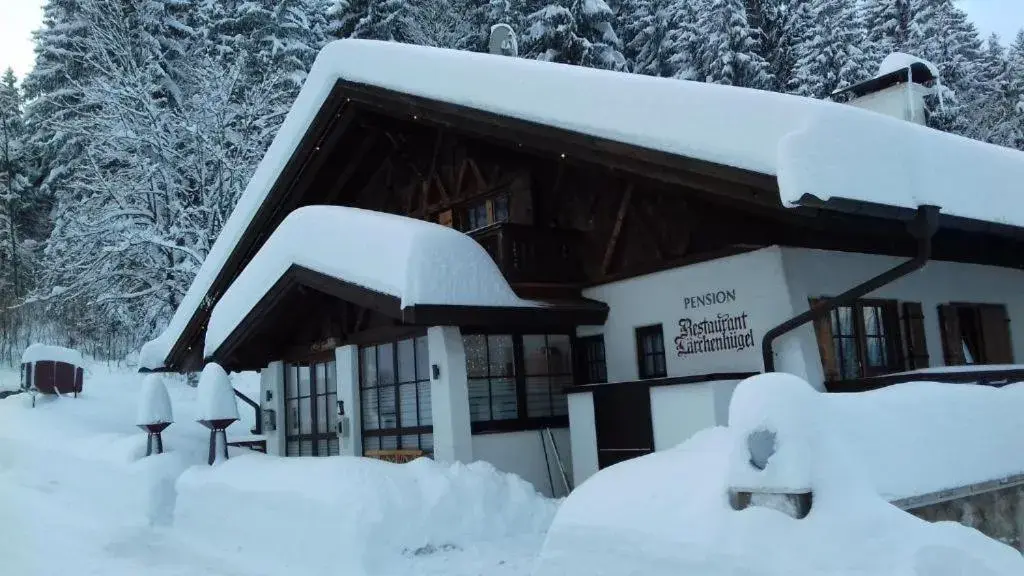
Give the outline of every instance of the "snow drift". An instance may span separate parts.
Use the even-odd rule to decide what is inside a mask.
[[[678,447],[613,466],[592,477],[566,498],[553,523],[534,576],[652,574],[734,574],[766,576],[804,574],[884,574],[906,576],[1014,575],[1024,573],[1024,558],[1015,550],[956,523],[929,524],[891,506],[878,490],[929,489],[936,485],[967,480],[969,475],[1002,473],[991,465],[970,471],[987,459],[1012,462],[1019,449],[1002,452],[1013,440],[974,458],[968,452],[983,445],[980,431],[949,445],[968,425],[948,424],[977,410],[968,422],[985,429],[988,443],[1007,430],[1009,409],[985,412],[1001,402],[1014,405],[1020,414],[1021,392],[924,384],[860,395],[823,395],[795,376],[769,373],[741,382],[730,406],[730,426],[704,430]],[[811,488],[815,499],[809,515],[800,521],[773,509],[757,507],[735,512],[729,502],[729,490],[739,484],[748,489],[758,482],[770,488]],[[762,473],[749,464],[747,434],[764,428],[777,432],[777,450]],[[939,407],[952,411],[940,419]]]
[[[198,541],[239,548],[239,556],[264,558],[278,566],[252,566],[253,571],[302,565],[308,573],[371,573],[378,564],[400,555],[427,555],[437,550],[458,549],[468,544],[526,534],[543,534],[555,512],[556,502],[540,496],[532,486],[516,476],[502,473],[485,463],[446,465],[425,458],[401,465],[369,459],[345,457],[324,459],[302,458],[280,459],[258,455],[236,457],[213,468],[193,467],[179,479],[175,526]],[[260,550],[274,550],[274,554],[258,554]],[[311,550],[321,553],[310,558]]]

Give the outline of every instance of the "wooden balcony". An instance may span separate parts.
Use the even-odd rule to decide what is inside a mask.
[[[538,284],[573,285],[582,282],[584,278],[580,252],[581,236],[577,231],[534,227],[508,223],[499,223],[467,233],[482,245],[492,257],[511,285]]]

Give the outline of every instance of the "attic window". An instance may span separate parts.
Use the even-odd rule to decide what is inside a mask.
[[[509,218],[509,198],[507,194],[503,194],[468,204],[460,211],[461,231],[468,232],[498,223],[507,222]]]

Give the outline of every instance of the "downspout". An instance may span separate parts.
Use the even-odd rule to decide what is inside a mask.
[[[762,353],[765,372],[775,372],[775,364],[773,342],[779,337],[807,323],[825,316],[837,307],[846,305],[925,266],[931,256],[932,239],[938,227],[939,208],[934,206],[920,206],[917,211],[915,218],[907,224],[908,230],[917,240],[917,253],[915,257],[860,284],[835,297],[822,300],[808,310],[782,323],[767,331],[762,340]]]

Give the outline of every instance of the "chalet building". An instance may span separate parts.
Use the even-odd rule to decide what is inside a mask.
[[[290,456],[364,455],[399,460],[425,455],[450,462],[484,460],[533,482],[543,493],[561,495],[600,469],[621,460],[676,445],[701,428],[725,423],[731,391],[743,377],[766,370],[791,371],[827,391],[859,390],[909,378],[906,371],[979,364],[1007,365],[1024,356],[1024,337],[1010,328],[1024,323],[1024,154],[927,129],[918,110],[935,76],[914,61],[843,97],[855,105],[750,90],[407,45],[345,40],[324,48],[291,111],[165,333],[142,349],[143,365],[149,370],[196,371],[211,360],[232,371],[261,370],[262,431],[268,453]],[[1013,373],[1004,366],[976,372],[975,380]]]

